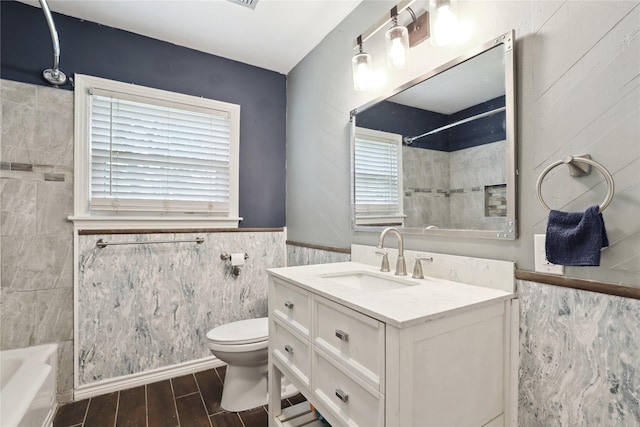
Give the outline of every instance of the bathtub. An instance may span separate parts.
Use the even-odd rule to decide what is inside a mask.
[[[57,344],[46,344],[37,346],[10,350],[0,351],[0,426],[4,427],[41,426],[51,426],[57,405],[56,394],[57,354]]]

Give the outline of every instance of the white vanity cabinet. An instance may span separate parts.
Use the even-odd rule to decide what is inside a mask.
[[[433,285],[433,293],[426,288],[369,295],[324,285],[311,274],[304,281],[304,267],[294,267],[289,278],[285,267],[271,274],[269,296],[270,426],[304,426],[314,418],[307,403],[280,410],[280,373],[295,385],[333,427],[342,426],[511,426],[515,419],[515,381],[517,373],[517,346],[512,337],[514,307],[513,293],[498,292],[473,304],[437,313],[427,304],[427,314],[415,317],[420,308],[402,308],[424,305],[420,298],[444,299],[437,286],[470,286],[450,282]],[[396,319],[389,314],[395,309],[406,314]],[[381,304],[388,309],[375,310],[376,304]],[[471,288],[457,291],[475,291]]]

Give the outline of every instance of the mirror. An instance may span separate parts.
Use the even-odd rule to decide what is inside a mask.
[[[410,234],[506,239],[517,239],[516,215],[515,94],[513,41],[515,34],[511,31],[420,77],[387,95],[351,112],[352,200],[353,226],[356,231],[378,231],[387,226],[395,226]]]

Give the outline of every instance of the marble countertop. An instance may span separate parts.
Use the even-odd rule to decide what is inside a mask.
[[[393,272],[381,273],[377,267],[357,262],[336,263],[277,268],[268,269],[270,275],[295,284],[314,293],[351,308],[387,324],[400,328],[445,317],[449,315],[493,304],[505,300],[515,298],[515,293],[438,278],[412,279],[410,274],[406,276],[395,276]],[[389,290],[368,292],[341,284],[323,275],[347,272],[362,272],[386,276],[392,280],[400,278],[413,285]]]

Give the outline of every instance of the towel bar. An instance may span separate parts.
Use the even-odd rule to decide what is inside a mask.
[[[126,245],[147,244],[170,243],[194,243],[201,244],[204,242],[204,238],[198,237],[192,240],[164,240],[142,241],[136,241],[114,242],[108,242],[100,239],[96,242],[96,246],[102,249],[107,246],[116,245]]]
[[[613,178],[609,171],[602,165],[590,159],[590,155],[586,155],[582,156],[568,156],[551,164],[542,172],[537,181],[537,197],[540,204],[549,212],[551,210],[547,204],[543,200],[541,192],[542,182],[547,174],[555,167],[562,164],[567,164],[571,168],[573,166],[571,176],[578,176],[585,175],[589,172],[579,165],[575,165],[575,163],[584,163],[594,167],[599,170],[607,182],[608,186],[608,191],[604,201],[599,206],[599,212],[603,212],[610,203],[613,197],[615,188]]]

